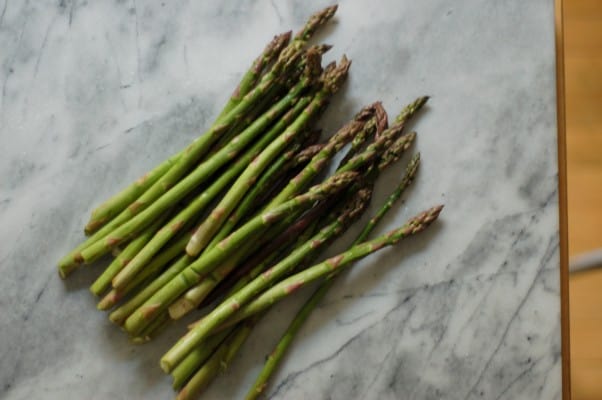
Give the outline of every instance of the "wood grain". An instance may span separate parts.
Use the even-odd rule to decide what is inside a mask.
[[[564,40],[567,153],[569,252],[571,256],[602,246],[602,22],[602,0],[564,0]],[[602,269],[572,275],[570,279],[570,312],[571,390],[573,400],[597,400],[602,398]]]

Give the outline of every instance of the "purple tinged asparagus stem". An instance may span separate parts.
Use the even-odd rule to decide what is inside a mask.
[[[385,152],[395,144],[398,148],[403,148],[409,146],[415,137],[415,133],[403,134],[406,123],[413,116],[427,103],[428,97],[420,97],[402,109],[392,125],[376,137],[374,141],[361,152],[353,156],[349,160],[339,167],[338,171],[345,171],[356,170],[375,161]]]
[[[271,140],[281,132],[288,121],[299,113],[302,106],[310,102],[310,98],[304,97],[298,101],[300,107],[296,105],[271,129],[259,140],[260,146],[253,146],[252,151],[244,154],[231,169],[217,179],[210,188],[201,194],[171,220],[140,252],[113,280],[113,286],[118,289],[124,286],[138,273],[161,248],[165,243],[193,218],[201,212],[225,186],[243,171],[251,162],[254,156],[271,143],[267,138]],[[307,87],[309,81],[304,80],[298,84],[281,100],[230,143],[178,184],[172,190],[181,190],[180,187],[186,188],[192,186],[197,186],[209,177],[229,160],[236,156],[244,147],[267,127],[271,121],[278,117],[295,103],[303,90]],[[160,202],[173,192],[169,192],[135,218],[119,228],[111,236],[113,240],[123,234],[120,230],[127,232],[126,227],[133,224],[136,220],[144,221],[143,217],[158,206]],[[89,248],[83,251],[84,259]],[[174,201],[167,198],[165,201]]]
[[[368,122],[364,129],[357,134],[353,139],[349,150],[340,162],[340,166],[345,164],[355,155],[360,152],[365,143],[372,139],[373,136],[378,137],[388,126],[388,117],[386,111],[383,107],[381,102],[376,102],[372,104],[374,116],[372,120]]]
[[[321,278],[323,275],[304,274],[304,270],[279,283],[239,310],[235,316],[229,321],[227,325],[233,324],[250,316],[262,311],[286,295],[287,290],[297,290],[296,284],[302,286],[314,280]],[[378,223],[390,209],[413,180],[414,175],[418,166],[419,158],[415,157],[410,163],[405,176],[400,183],[398,187],[394,190],[378,212],[366,225],[354,242],[351,248],[359,245],[363,242]],[[438,215],[442,208],[435,207],[407,222],[403,231],[406,236],[416,233],[427,227]],[[336,272],[329,273],[328,281],[331,281],[333,276],[340,270],[336,269]],[[388,246],[397,242],[386,242]],[[400,236],[397,241],[405,236]],[[322,267],[319,271],[325,271]],[[331,283],[325,283],[325,285],[331,285]],[[388,233],[395,236],[392,232]]]
[[[437,206],[422,213],[412,219],[400,228],[370,241],[358,244],[352,247],[347,251],[295,274],[281,281],[263,293],[252,302],[241,308],[229,323],[234,323],[263,311],[278,301],[310,283],[319,279],[337,274],[342,268],[349,266],[352,262],[360,259],[384,247],[393,245],[407,237],[423,231],[440,213],[442,206]]]
[[[237,311],[241,306],[248,302],[259,293],[264,290],[281,277],[292,270],[304,260],[307,255],[311,253],[345,230],[348,225],[358,213],[358,204],[354,207],[346,208],[341,214],[338,219],[323,228],[307,242],[293,250],[288,256],[267,270],[232,296],[216,307],[212,312],[196,325],[165,354],[161,360],[161,366],[167,373],[195,346]],[[333,179],[337,174],[328,179]]]
[[[302,171],[298,173],[278,195],[274,197],[266,207],[267,208],[280,204],[304,189],[311,180],[327,166],[329,160],[345,145],[353,140],[354,136],[363,130],[367,123],[374,118],[374,107],[370,106],[363,109],[356,115],[354,119],[344,126],[336,133],[329,140],[319,153],[315,155]]]
[[[246,400],[253,400],[259,397],[264,391],[268,384],[269,379],[272,375],[297,334],[309,316],[321,301],[333,285],[335,280],[331,277],[323,282],[310,297],[302,307],[290,324],[274,349],[268,357],[265,364],[253,385],[247,394]],[[405,190],[413,181],[419,165],[420,157],[419,152],[411,160],[406,169],[406,172],[401,182],[389,196],[385,202],[377,212],[364,227],[361,232],[355,240],[353,244],[358,244],[366,240],[370,234],[391,208],[399,199]]]
[[[321,184],[313,187],[307,192],[292,199],[251,219],[209,251],[197,259],[184,270],[171,280],[134,312],[125,322],[125,329],[132,334],[135,335],[161,311],[165,309],[185,291],[200,281],[202,277],[209,273],[231,256],[234,251],[251,238],[277,223],[292,213],[306,209],[316,202],[323,200],[343,190],[355,180],[358,173],[345,173],[334,175]]]
[[[196,256],[207,246],[234,208],[238,204],[249,188],[256,180],[258,176],[289,142],[305,128],[309,120],[317,113],[327,101],[329,97],[339,89],[341,84],[346,78],[350,64],[344,57],[338,66],[325,74],[322,88],[303,113],[288,127],[286,131],[269,145],[240,176],[229,191],[215,208],[211,214],[195,233],[187,246],[186,250],[189,255]]]
[[[179,319],[199,306],[218,284],[222,280],[237,267],[240,262],[259,245],[253,241],[249,241],[228,260],[190,289],[169,307],[169,314],[172,319]],[[300,143],[295,143],[290,151],[285,152],[265,172],[260,179],[249,192],[228,219],[214,238],[205,251],[213,247],[227,236],[235,227],[239,220],[247,215],[256,202],[258,197],[272,185],[274,181],[287,172],[286,165],[290,163],[299,147]]]

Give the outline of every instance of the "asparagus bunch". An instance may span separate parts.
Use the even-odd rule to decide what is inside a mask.
[[[115,253],[115,258],[90,287],[91,293],[101,297],[97,309],[110,311],[109,320],[122,327],[136,344],[150,341],[167,324],[202,307],[206,316],[190,326],[188,332],[162,358],[159,365],[173,376],[179,399],[192,398],[210,383],[232,361],[255,326],[273,304],[311,282],[321,280],[320,287],[296,316],[249,394],[250,399],[259,395],[297,331],[330,287],[339,271],[361,258],[424,230],[438,217],[442,206],[431,208],[395,230],[367,242],[368,235],[413,179],[419,160],[418,155],[411,160],[401,184],[346,251],[325,260],[318,260],[325,249],[355,223],[368,208],[379,174],[398,160],[416,139],[415,132],[406,132],[407,123],[429,99],[423,96],[406,106],[388,127],[387,115],[380,101],[363,108],[334,134],[320,142],[321,131],[314,126],[347,78],[351,62],[345,57],[322,68],[322,55],[332,47],[324,44],[309,45],[309,39],[334,16],[336,5],[315,13],[294,37],[289,31],[275,36],[253,62],[207,132],[95,209],[83,231],[89,237],[59,261],[59,274],[63,279],[83,264],[91,263],[106,255]],[[334,158],[346,147],[350,147],[332,174],[326,174]]]

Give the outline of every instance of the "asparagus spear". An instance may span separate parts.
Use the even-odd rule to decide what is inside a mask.
[[[247,129],[239,135],[212,157],[200,165],[190,174],[156,200],[142,212],[110,233],[106,238],[97,242],[82,250],[81,255],[85,262],[93,261],[103,254],[109,251],[112,246],[118,244],[150,221],[163,209],[177,201],[191,190],[207,180],[212,174],[238,154],[256,135],[260,133],[273,121],[289,108],[297,99],[300,94],[309,84],[311,80],[303,78],[291,91],[291,92],[258,119]]]
[[[260,244],[249,241],[228,260],[190,289],[169,307],[169,313],[172,319],[178,319],[197,307],[211,292],[219,282],[227,276],[239,263],[244,258],[256,248]],[[280,156],[276,162],[265,172],[232,214],[209,245],[208,249],[213,247],[228,235],[234,228],[240,219],[246,215],[255,203],[258,196],[268,188],[279,175],[286,172],[285,166],[290,163],[296,151],[300,145],[296,143],[291,150],[286,152]],[[263,237],[264,242],[267,238]]]
[[[143,344],[148,342],[154,338],[162,330],[171,322],[171,320],[166,312],[163,312],[137,336],[130,337],[130,341],[134,344]]]
[[[257,177],[287,144],[304,129],[308,121],[320,109],[330,96],[338,90],[342,82],[346,78],[350,64],[344,57],[339,66],[330,71],[324,78],[324,85],[310,104],[296,120],[277,139],[273,141],[241,175],[211,214],[195,233],[187,246],[186,250],[189,255],[195,256],[199,254],[211,240],[225,220],[247,191],[250,185],[254,183]]]
[[[351,143],[351,147],[340,162],[340,166],[345,164],[355,155],[360,152],[365,143],[372,139],[372,136],[378,137],[388,126],[388,117],[386,111],[383,107],[381,102],[376,102],[372,104],[374,116],[374,119],[369,123],[374,125],[370,125],[366,127],[355,136]]]
[[[192,263],[193,258],[184,253],[182,256],[157,278],[154,280],[124,304],[112,312],[109,316],[110,320],[120,326],[150,298],[175,277]],[[136,330],[127,330],[130,334],[135,335],[142,331],[152,320],[144,318],[139,321],[139,325]],[[152,315],[156,318],[156,312]]]
[[[258,398],[263,392],[267,386],[269,380],[278,365],[291,344],[293,339],[301,328],[309,316],[321,301],[334,283],[334,279],[326,279],[318,288],[305,303],[290,324],[274,349],[269,355],[264,366],[260,372],[256,380],[246,396],[246,400],[253,400]],[[419,164],[420,157],[417,153],[410,162],[406,170],[405,176],[383,205],[378,211],[369,221],[355,240],[353,244],[358,244],[367,239],[370,234],[410,184],[413,180]]]
[[[151,257],[159,251],[162,245],[166,242],[195,216],[199,214],[223,189],[243,171],[260,152],[264,148],[285,129],[292,119],[299,115],[311,100],[309,96],[304,96],[249,150],[240,158],[206,190],[193,201],[169,222],[167,226],[158,233],[151,241],[113,281],[113,285],[117,288],[123,287],[141,269],[147,264]],[[164,198],[162,198],[142,213],[149,213]],[[225,156],[231,156],[227,149],[231,146],[226,146],[223,150]],[[181,182],[184,182],[199,171],[200,167]],[[246,141],[240,140],[237,144],[244,146]],[[202,170],[197,176],[202,176]],[[180,183],[173,189],[178,189]],[[251,129],[255,123],[247,129]],[[285,102],[284,98],[281,102]]]
[[[326,166],[328,161],[345,145],[354,138],[355,135],[366,127],[367,123],[375,117],[373,105],[361,110],[352,121],[345,125],[336,133],[331,138],[318,154],[316,154],[305,168],[291,180],[285,188],[275,197],[271,201],[266,208],[272,207],[285,201],[300,191]]]
[[[176,398],[178,400],[186,400],[196,398],[198,394],[208,386],[218,373],[225,371],[250,334],[255,324],[257,319],[252,319],[235,328],[204,365],[193,375],[185,386],[181,389]]]
[[[119,290],[112,288],[101,300],[97,305],[98,310],[107,310],[115,306],[123,297],[131,292],[149,279],[157,276],[170,261],[183,253],[186,244],[193,232],[189,232],[174,240],[174,243],[168,246],[149,263],[146,268],[142,271],[129,283],[123,288]]]
[[[174,389],[179,389],[190,377],[211,355],[230,333],[232,330],[225,330],[213,336],[196,348],[176,367],[172,373],[173,383],[172,385]]]
[[[188,290],[180,298],[170,305],[168,309],[170,317],[175,320],[179,319],[198,306],[209,293],[214,289],[217,284],[233,270],[240,262],[244,258],[254,249],[257,244],[252,241],[243,244],[241,248],[227,260],[217,268],[206,276],[197,284]]]
[[[216,139],[240,119],[275,85],[291,72],[301,54],[301,43],[294,46],[288,46],[280,55],[278,60],[267,74],[263,76],[260,83],[239,102],[227,115],[217,122],[205,133],[187,147],[177,161],[166,173],[127,208],[105,225],[86,241],[59,261],[59,274],[64,278],[86,259],[81,250],[91,247],[98,243],[114,245],[110,235],[115,229],[138,214],[175,185],[178,181],[209,149]],[[100,250],[96,246],[95,251]]]
[[[295,36],[294,40],[306,41],[310,39],[316,31],[333,17],[336,12],[338,7],[337,5],[333,5],[325,8],[311,15],[309,19],[304,26]]]
[[[168,215],[166,212],[165,214],[156,220],[137,237],[130,242],[127,246],[113,261],[103,272],[90,287],[90,291],[94,294],[98,296],[110,286],[112,278],[129,263],[161,227]]]
[[[90,235],[110,220],[116,215],[122,211],[166,173],[179,158],[182,153],[177,153],[160,164],[149,172],[138,179],[120,192],[113,196],[93,210],[90,219],[85,227],[85,231],[86,235]]]
[[[315,207],[293,224],[286,224],[287,228],[266,246],[260,248],[260,250],[236,270],[235,274],[221,284],[216,290],[221,293],[226,293],[226,299],[235,293],[256,277],[268,267],[274,264],[274,262],[290,252],[289,246],[296,242],[298,247],[308,241],[315,233],[318,225],[317,221],[323,214],[327,210],[332,206],[336,198],[332,198]],[[206,301],[210,302],[215,299],[210,296]]]
[[[234,324],[265,309],[286,295],[287,290],[293,291],[304,285],[322,277],[321,273],[325,273],[323,267],[315,269],[319,272],[306,273],[309,269],[298,273],[280,282],[243,307],[230,319],[226,325]],[[351,248],[358,246],[363,243],[378,223],[390,209],[413,180],[419,163],[419,155],[413,158],[408,166],[405,176],[374,217],[372,217],[355,240]],[[439,208],[435,207],[409,221],[404,225],[405,229],[402,236],[394,240],[399,240],[404,237],[419,232],[430,224],[438,215],[442,207]],[[329,279],[322,284],[318,290],[322,290],[327,291],[332,284],[334,274],[330,274]],[[301,285],[295,288],[294,284]],[[394,244],[395,242],[388,243],[387,245]],[[410,228],[412,233],[408,233]]]
[[[291,36],[291,31],[276,36],[269,42],[262,53],[255,59],[250,67],[243,76],[240,82],[234,91],[226,104],[216,119],[218,121],[224,117],[234,108],[238,105],[244,96],[254,88],[266,66],[274,62],[284,48],[289,43]]]
[[[403,226],[371,241],[362,243],[354,246],[345,253],[340,254],[312,267],[293,275],[270,288],[262,294],[258,298],[241,309],[235,317],[233,321],[247,318],[260,312],[281,299],[309,283],[321,278],[338,273],[341,268],[385,246],[390,246],[407,237],[422,231],[433,221],[437,218],[443,206],[437,206],[422,213],[410,220]]]
[[[289,255],[266,271],[219,305],[183,337],[161,360],[161,366],[167,373],[184,357],[188,351],[214,330],[218,326],[232,315],[244,304],[248,302],[259,293],[302,262],[306,256],[342,232],[364,208],[365,204],[359,203],[350,203],[350,206],[344,209],[336,220],[325,227],[305,243],[292,251]],[[333,175],[330,179],[337,176]]]
[[[185,291],[227,259],[241,244],[273,225],[288,215],[307,208],[314,203],[337,193],[345,188],[357,177],[357,173],[344,173],[334,175],[321,184],[313,187],[307,192],[292,199],[253,218],[202,256],[171,280],[148,300],[126,320],[125,325],[126,330],[135,335],[146,324],[150,322],[158,312],[163,310]]]

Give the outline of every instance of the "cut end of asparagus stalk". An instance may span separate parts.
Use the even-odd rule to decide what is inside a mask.
[[[171,319],[176,320],[181,318],[194,309],[197,306],[194,304],[185,297],[179,299],[168,308],[169,315]]]

